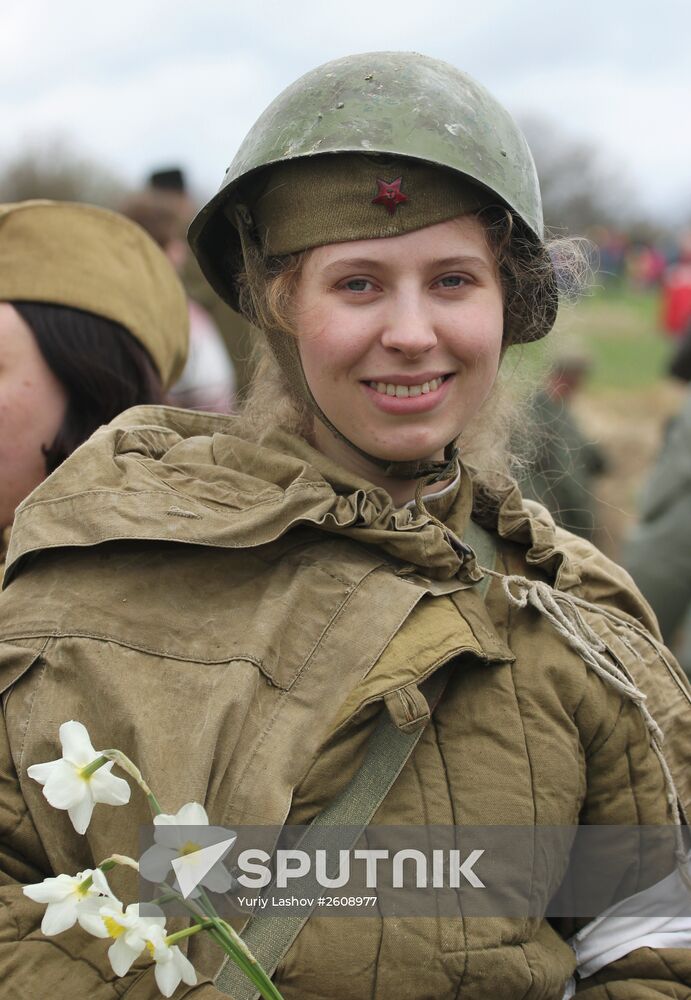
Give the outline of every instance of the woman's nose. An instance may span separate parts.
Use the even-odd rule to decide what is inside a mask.
[[[412,359],[429,350],[438,344],[430,310],[420,294],[402,294],[391,297],[381,340],[383,346],[389,349],[397,350]]]

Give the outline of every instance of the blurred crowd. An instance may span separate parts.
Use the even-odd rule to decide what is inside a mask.
[[[644,239],[604,226],[592,228],[589,235],[597,250],[599,279],[609,285],[621,285],[636,290],[660,290],[660,328],[672,336],[683,336],[691,324],[691,230],[673,238]]]

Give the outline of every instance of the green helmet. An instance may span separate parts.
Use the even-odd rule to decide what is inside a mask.
[[[534,162],[524,136],[506,110],[477,82],[451,65],[426,56],[407,52],[384,52],[348,56],[320,66],[297,80],[274,100],[251,128],[227,171],[221,189],[200,212],[190,227],[189,241],[207,279],[221,297],[237,309],[237,293],[234,277],[242,267],[242,252],[233,207],[250,201],[260,170],[290,161],[341,154],[383,155],[425,162],[475,184],[505,206],[524,224],[527,235],[540,247],[543,235],[541,196]],[[549,331],[556,315],[556,294],[554,304],[521,340],[536,339]]]

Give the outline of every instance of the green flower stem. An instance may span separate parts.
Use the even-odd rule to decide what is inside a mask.
[[[173,891],[170,891],[152,900],[151,903],[160,907],[162,907],[166,904],[175,900],[179,900],[179,894]],[[199,921],[201,919],[192,911],[191,911],[196,919]]]
[[[159,815],[163,813],[163,810],[155,796],[153,792],[149,791],[147,795],[147,798],[152,815],[153,816]]]
[[[119,865],[130,867],[139,872],[139,866],[137,862],[130,857],[116,854],[104,860],[97,866],[104,874]],[[93,883],[93,876],[91,875],[84,879],[80,884],[79,888],[85,893]]]
[[[116,866],[125,866],[139,872],[139,863],[131,857],[118,854],[113,854],[102,862],[98,866],[104,873]]]
[[[245,943],[230,924],[218,917],[212,904],[204,890],[200,887],[202,908],[214,923],[214,931],[209,931],[230,957],[245,973],[253,984],[257,987],[265,1000],[283,1000],[282,996],[265,971],[253,955]]]
[[[129,775],[138,785],[146,795],[153,816],[162,814],[162,809],[152,790],[148,785],[138,767],[126,755],[116,748],[112,748],[103,751],[99,756],[81,770],[81,774],[84,779],[90,778],[94,773],[111,760]]]
[[[261,967],[256,962],[252,963],[245,956],[246,948],[238,951],[232,939],[215,928],[209,932],[230,958],[245,974],[256,987],[265,1000],[283,1000],[282,996]]]
[[[197,933],[202,930],[211,929],[214,925],[213,921],[207,920],[196,924],[193,926],[167,936],[165,940],[169,946],[176,944],[180,941]]]
[[[109,758],[106,754],[102,754],[91,762],[91,763],[85,766],[81,770],[81,774],[84,779],[90,778],[96,771],[109,762]]]

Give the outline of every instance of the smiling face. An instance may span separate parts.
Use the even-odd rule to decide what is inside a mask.
[[[0,438],[0,529],[12,524],[15,508],[46,476],[46,464],[43,449],[51,445],[63,421],[67,405],[67,395],[62,385],[49,368],[29,327],[10,304],[0,302]]]
[[[503,327],[503,301],[497,267],[481,224],[470,215],[395,237],[333,244],[313,249],[305,260],[296,295],[296,321],[299,349],[305,375],[317,404],[341,433],[368,454],[393,461],[442,458],[444,446],[456,438],[477,412],[492,388],[500,361]],[[317,448],[343,465],[380,483],[382,474],[317,421],[314,435]]]

